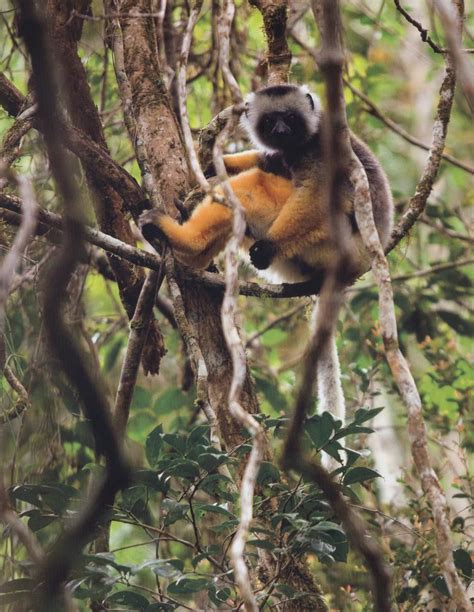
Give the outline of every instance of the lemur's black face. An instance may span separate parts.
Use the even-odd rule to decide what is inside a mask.
[[[310,136],[306,122],[300,113],[289,110],[263,113],[259,119],[256,127],[256,131],[263,145],[275,150],[285,151],[299,147],[306,143]]]

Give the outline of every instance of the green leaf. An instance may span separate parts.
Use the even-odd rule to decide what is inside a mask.
[[[131,591],[120,591],[109,596],[106,600],[107,603],[111,603],[120,605],[125,606],[127,610],[131,611],[132,610],[145,610],[148,608],[149,604],[148,600],[142,595]]]
[[[357,410],[354,415],[353,423],[358,425],[369,420],[373,418],[385,408],[383,407],[380,408],[368,409],[361,408]]]
[[[214,470],[220,465],[226,461],[226,456],[222,453],[217,453],[204,452],[198,456],[197,461],[200,467],[208,472],[210,472]]]
[[[154,403],[153,409],[156,414],[161,415],[169,414],[186,405],[187,399],[183,392],[177,388],[170,388],[165,391],[158,397]]]
[[[450,597],[450,593],[445,580],[443,576],[437,576],[433,581],[432,583],[435,589],[439,591],[440,593],[446,597]]]
[[[274,550],[275,546],[275,543],[268,540],[252,539],[248,540],[247,544],[250,546],[254,546],[257,548],[259,548],[267,550]]]
[[[145,486],[141,485],[130,487],[122,491],[121,498],[121,507],[127,511],[132,512],[137,503],[141,502],[145,504],[147,500],[147,490]]]
[[[231,595],[231,590],[227,587],[221,589],[217,589],[213,583],[208,590],[208,594],[211,601],[216,606],[220,609],[222,606],[222,604],[227,602]]]
[[[200,477],[200,472],[199,465],[194,461],[187,459],[181,459],[171,462],[167,469],[167,473],[174,476],[178,478],[182,478],[187,480],[192,481]]]
[[[330,521],[321,521],[321,522],[311,527],[311,531],[322,531],[320,532],[329,531],[335,531],[339,533],[342,533],[345,538],[345,533],[341,526],[337,524]]]
[[[163,448],[163,430],[161,425],[159,425],[147,436],[145,446],[145,450],[147,459],[150,466],[153,467],[156,465],[161,455],[161,452]]]
[[[184,437],[177,434],[163,434],[162,439],[169,445],[177,451],[182,455],[185,455],[186,447],[186,440]]]
[[[168,584],[168,593],[173,595],[177,595],[190,594],[198,592],[208,588],[211,581],[205,578],[191,578],[183,577],[172,583]]]
[[[456,567],[467,579],[471,579],[472,575],[473,567],[471,556],[467,550],[460,548],[453,551],[454,560]]]
[[[272,463],[263,461],[261,464],[257,477],[257,485],[261,486],[268,483],[274,483],[280,481],[280,473],[277,467]]]
[[[335,429],[335,424],[333,416],[327,411],[319,415],[312,416],[306,421],[305,428],[306,433],[307,433],[316,449],[320,449],[325,446],[330,439],[332,434]]]
[[[381,476],[378,472],[369,468],[365,467],[354,467],[347,471],[344,477],[344,485],[348,485],[363,482],[368,481]]]
[[[235,514],[234,514],[221,505],[215,504],[206,504],[200,505],[200,504],[195,506],[197,511],[203,514],[209,512],[226,516],[232,519],[236,518]]]
[[[33,510],[26,513],[22,514],[30,517],[28,521],[28,526],[31,530],[35,532],[40,530],[55,521],[57,517],[53,515],[46,515],[38,510]]]
[[[169,492],[171,476],[151,470],[143,470],[138,470],[136,473],[136,482],[144,485],[147,487],[165,494]]]
[[[132,567],[131,573],[135,575],[136,574],[144,569],[150,569],[157,575],[164,578],[169,579],[181,574],[184,569],[184,562],[179,559],[152,559],[140,564]]]
[[[450,311],[442,310],[437,310],[437,313],[443,321],[449,325],[453,329],[458,333],[465,336],[470,337],[474,336],[474,324],[468,320],[463,318],[458,314]]]

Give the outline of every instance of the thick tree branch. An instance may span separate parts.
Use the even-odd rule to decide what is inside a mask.
[[[267,85],[277,85],[288,82],[292,56],[287,43],[286,32],[287,22],[288,4],[287,0],[251,0],[250,4],[258,8],[261,13],[263,18],[265,34],[268,48],[266,56],[268,68],[268,72]]]
[[[40,569],[38,580],[40,588],[39,609],[51,609],[51,605],[55,605],[62,584],[68,576],[77,553],[87,541],[118,490],[128,482],[129,474],[118,440],[111,422],[109,407],[95,377],[89,372],[73,335],[65,323],[61,309],[64,301],[66,288],[82,251],[82,207],[68,159],[61,144],[62,140],[58,124],[60,91],[42,13],[38,13],[36,5],[26,0],[18,0],[19,27],[31,59],[38,102],[38,112],[44,127],[44,136],[52,171],[65,208],[65,225],[63,245],[53,260],[45,281],[43,309],[45,330],[52,350],[68,377],[77,389],[86,417],[90,420],[95,437],[98,452],[106,457],[106,476],[75,523],[59,538]]]

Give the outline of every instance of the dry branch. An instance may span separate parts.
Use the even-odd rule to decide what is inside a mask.
[[[3,167],[0,159],[0,176],[6,176],[18,186],[19,193],[23,200],[23,213],[19,230],[6,256],[4,257],[0,266],[0,335],[3,335],[4,320],[7,300],[15,273],[19,266],[24,253],[35,234],[37,219],[37,212],[38,206],[31,182],[23,176],[17,176]]]
[[[98,452],[106,457],[106,476],[91,496],[89,503],[71,527],[58,540],[40,568],[38,579],[40,590],[39,609],[49,609],[57,599],[62,584],[68,576],[77,554],[89,538],[117,491],[127,483],[129,475],[117,438],[111,423],[109,407],[95,377],[89,372],[75,339],[65,322],[61,311],[68,282],[76,266],[83,247],[82,234],[82,206],[67,157],[62,146],[62,137],[56,117],[60,116],[59,101],[59,87],[42,13],[38,12],[36,5],[26,0],[18,0],[19,27],[30,57],[35,80],[38,103],[38,113],[44,124],[44,135],[52,172],[65,208],[64,242],[52,262],[44,283],[44,296],[43,309],[45,330],[52,350],[64,371],[77,390],[86,416],[90,420],[95,437]]]
[[[12,408],[0,414],[0,425],[3,425],[21,415],[29,407],[30,403],[28,392],[15,375],[12,369],[6,364],[3,371],[6,380],[13,391],[15,391],[18,395],[18,399]]]
[[[292,55],[287,43],[286,32],[287,22],[288,4],[288,0],[251,0],[249,3],[258,8],[262,15],[268,50],[266,56],[268,71],[267,85],[278,85],[288,82]]]
[[[228,122],[216,140],[213,153],[214,166],[227,202],[231,206],[233,215],[232,235],[226,246],[225,253],[225,281],[226,285],[222,307],[221,318],[224,335],[232,360],[232,378],[228,398],[228,406],[230,413],[252,435],[252,448],[242,477],[240,489],[240,518],[238,527],[233,539],[230,552],[234,574],[246,612],[257,612],[259,608],[253,590],[244,556],[246,543],[253,515],[253,498],[258,472],[264,455],[265,435],[263,428],[254,417],[245,410],[241,403],[241,397],[247,373],[247,368],[245,352],[236,324],[238,285],[238,251],[245,235],[246,225],[244,212],[241,204],[231,188],[223,160],[223,148],[227,139],[233,132],[244,109],[240,89],[231,71],[229,59],[230,46],[229,42],[231,27],[235,12],[234,0],[225,0],[218,26],[219,42],[219,64],[224,81],[231,91],[235,106]]]
[[[445,57],[445,74],[440,89],[437,110],[432,130],[432,140],[427,160],[421,177],[419,181],[414,195],[410,200],[409,204],[393,231],[390,242],[384,251],[388,254],[409,231],[423,212],[425,208],[439,170],[441,158],[444,149],[447,132],[454,96],[456,80],[456,75],[452,60],[449,55]]]
[[[163,279],[163,275],[152,270],[147,276],[143,285],[136,307],[135,312],[130,322],[130,332],[126,351],[122,367],[113,411],[115,426],[120,438],[125,435],[133,394],[137,378],[141,356],[147,339],[152,318],[153,309],[156,294]]]

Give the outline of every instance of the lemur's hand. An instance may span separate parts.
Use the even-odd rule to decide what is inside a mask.
[[[166,241],[166,236],[159,226],[159,219],[165,215],[156,209],[155,209],[145,211],[140,215],[139,222],[140,231],[145,239],[150,243],[157,239],[161,242]]]
[[[253,244],[249,251],[251,261],[255,268],[262,270],[267,269],[271,265],[276,253],[276,248],[273,242],[266,240],[259,240]]]

